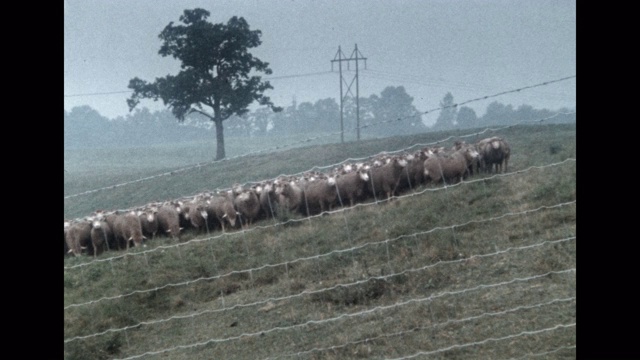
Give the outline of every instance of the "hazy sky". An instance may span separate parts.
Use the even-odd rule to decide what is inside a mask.
[[[436,108],[448,90],[457,102],[562,78],[576,75],[576,0],[570,0],[337,0],[159,0],[64,0],[64,109],[70,111],[74,106],[89,105],[108,118],[127,114],[127,84],[135,76],[148,81],[179,72],[179,60],[157,54],[162,42],[157,36],[169,22],[179,23],[179,17],[185,9],[203,8],[211,12],[209,22],[225,23],[234,15],[245,17],[252,30],[262,30],[262,45],[252,51],[254,55],[270,64],[273,74],[267,77],[275,88],[266,93],[278,106],[289,106],[294,98],[298,103],[331,97],[339,100],[339,77],[336,66],[331,74],[331,63],[340,45],[345,55],[350,56],[356,43],[362,55],[368,58],[365,70],[360,73],[360,97],[379,93],[387,86],[404,86],[419,112]],[[575,108],[576,78],[545,86],[468,104],[481,117],[490,101],[497,101],[517,107],[523,104],[555,110],[561,107]],[[148,100],[139,104],[153,110],[162,109],[162,103]],[[436,120],[437,112],[423,116],[428,125]],[[354,71],[345,75],[348,83],[353,77]],[[118,94],[84,95],[111,92]]]

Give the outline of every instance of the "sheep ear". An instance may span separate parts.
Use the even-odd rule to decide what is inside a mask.
[[[226,212],[222,217],[223,219],[227,217],[227,216]]]
[[[144,236],[143,235],[143,239],[147,240],[148,239]]]
[[[172,232],[171,231],[170,229],[165,231],[168,233]]]

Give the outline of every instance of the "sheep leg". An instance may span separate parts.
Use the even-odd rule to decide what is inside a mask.
[[[107,237],[106,232],[103,231],[104,239],[104,241],[106,245],[107,251],[111,251],[109,245],[109,243]]]
[[[411,177],[408,170],[408,166],[405,166],[404,168],[407,175],[407,179],[409,186],[410,190],[412,190],[413,192],[411,181]],[[396,186],[397,188],[397,185]]]
[[[372,192],[373,193],[375,202],[378,203],[378,200],[376,195],[376,191],[373,180],[373,176],[370,176],[370,180],[371,184]]]
[[[448,185],[447,184],[442,167],[442,165],[441,161],[438,161],[438,166],[440,173],[440,179],[438,179],[438,181],[436,181],[437,183],[441,178],[445,187]]]
[[[336,185],[336,191],[338,199],[340,203],[340,206],[344,207],[340,193],[340,191],[338,186],[336,183],[335,187]]]
[[[304,197],[306,209],[306,216],[309,217],[310,215],[310,211],[307,197],[305,192],[303,192],[302,196]]]
[[[271,211],[272,219],[275,220],[275,213],[271,202],[271,198],[270,194],[267,194],[267,198],[270,210]]]

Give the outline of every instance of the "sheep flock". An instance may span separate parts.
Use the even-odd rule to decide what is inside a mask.
[[[97,256],[105,251],[126,250],[131,246],[147,246],[143,243],[159,236],[169,237],[180,242],[180,234],[189,229],[197,234],[209,234],[215,231],[225,232],[240,228],[246,229],[257,221],[276,218],[280,212],[288,211],[307,216],[319,214],[337,207],[350,207],[360,202],[386,200],[424,184],[453,184],[479,173],[503,173],[507,171],[511,148],[503,137],[492,137],[481,140],[474,144],[458,141],[451,147],[426,147],[414,152],[394,155],[382,153],[366,161],[354,163],[344,163],[328,172],[309,171],[296,176],[281,176],[275,179],[258,182],[248,187],[234,185],[229,191],[208,191],[186,198],[152,203],[125,211],[110,211],[98,210],[83,218],[64,221],[64,254]]]

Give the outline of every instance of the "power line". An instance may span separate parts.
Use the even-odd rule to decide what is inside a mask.
[[[294,78],[310,76],[321,75],[331,74],[333,72],[329,71],[325,71],[323,72],[308,73],[304,74],[288,75],[269,77],[265,77],[264,80],[284,79],[289,78]]]
[[[460,82],[450,81],[440,78],[417,77],[406,74],[393,73],[370,69],[368,69],[363,74],[363,75],[375,80],[384,81],[391,81],[399,83],[406,83],[429,87],[449,88],[473,91],[478,90],[488,91],[494,89],[486,84],[483,84],[471,82]],[[575,101],[575,96],[571,97],[569,94],[562,94],[551,92],[534,91],[532,92],[550,99],[555,99],[559,97],[569,101]],[[419,81],[426,78],[427,82]]]
[[[299,74],[288,75],[268,77],[265,77],[264,80],[273,80],[293,78],[321,75],[331,74],[331,71],[326,71],[322,72],[318,72]],[[133,90],[127,90],[123,91],[102,92],[88,93],[83,93],[64,95],[64,97],[75,97],[85,96],[108,95],[112,95],[116,94],[129,93],[133,92]]]
[[[87,93],[72,94],[68,95],[64,95],[64,97],[73,97],[86,96],[105,95],[111,95],[115,94],[128,93],[132,92],[132,90],[129,90],[125,91],[119,91],[107,92]]]

